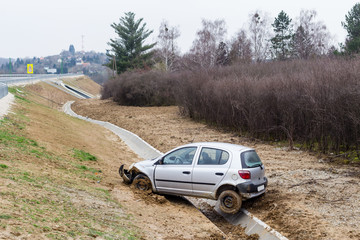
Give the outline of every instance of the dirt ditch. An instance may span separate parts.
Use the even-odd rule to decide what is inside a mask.
[[[201,123],[196,123],[186,118],[179,116],[177,107],[155,107],[147,108],[119,106],[110,101],[92,100],[86,100],[73,103],[73,110],[78,114],[99,120],[110,122],[135,133],[161,151],[165,152],[176,146],[193,141],[219,141],[240,144],[256,148],[266,167],[266,174],[269,179],[269,185],[267,193],[262,197],[244,202],[244,207],[256,216],[290,239],[360,239],[360,231],[357,226],[360,221],[360,207],[359,167],[349,165],[339,165],[322,160],[321,158],[300,150],[288,151],[285,147],[265,144],[258,141],[250,141],[232,133],[228,133],[211,128]],[[209,207],[207,215],[212,222],[218,225],[229,237],[242,231],[239,226],[222,225],[223,220]],[[160,197],[160,203],[156,199],[155,194],[155,204],[166,204],[168,202]],[[174,231],[178,228],[174,227]]]

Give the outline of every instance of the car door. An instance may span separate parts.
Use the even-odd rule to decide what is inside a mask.
[[[192,178],[193,186],[193,194],[197,196],[201,196],[205,197],[210,195],[217,187],[226,174],[230,166],[230,155],[227,151],[219,149],[213,148],[203,147],[194,166],[193,174]]]
[[[191,195],[192,191],[192,181],[191,183],[192,175],[194,158],[198,147],[185,147],[176,150],[166,155],[161,159],[160,164],[157,164],[155,168],[154,176],[156,188],[158,192],[175,194],[184,195]]]

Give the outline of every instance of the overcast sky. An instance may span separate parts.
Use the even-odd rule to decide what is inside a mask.
[[[38,57],[58,54],[64,49],[68,50],[70,44],[74,44],[76,51],[82,50],[82,34],[84,38],[84,47],[85,51],[93,50],[99,52],[105,52],[108,47],[107,42],[115,36],[114,30],[109,25],[114,22],[118,23],[120,18],[126,12],[132,11],[136,14],[136,18],[144,18],[148,28],[155,31],[149,38],[155,42],[160,24],[163,19],[167,20],[171,26],[178,26],[181,33],[178,43],[183,53],[189,50],[197,30],[201,27],[201,19],[224,19],[227,25],[228,33],[228,38],[232,37],[239,29],[247,26],[249,14],[257,10],[269,13],[272,21],[282,9],[294,20],[298,17],[301,9],[316,10],[318,14],[317,19],[324,22],[335,39],[336,43],[345,41],[346,33],[340,22],[345,20],[345,16],[357,1],[349,0],[334,1],[324,0],[302,0],[298,1],[282,0],[257,0],[251,1],[233,0],[119,0],[31,0],[0,0],[0,29],[1,33],[0,48],[0,57],[8,58],[27,57]]]

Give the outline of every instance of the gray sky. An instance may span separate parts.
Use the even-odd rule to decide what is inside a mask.
[[[144,18],[148,28],[155,31],[149,38],[155,42],[160,24],[163,19],[167,20],[171,26],[178,26],[181,33],[178,42],[182,52],[188,51],[195,37],[196,32],[201,26],[201,19],[225,19],[227,26],[229,39],[241,28],[247,26],[249,14],[259,9],[270,14],[271,22],[282,9],[294,20],[298,17],[301,9],[316,10],[318,14],[317,19],[324,22],[335,39],[335,43],[344,42],[346,32],[341,25],[341,21],[345,21],[345,16],[357,1],[351,0],[332,1],[326,0],[303,0],[299,1],[281,0],[256,0],[252,1],[234,0],[151,0],[104,0],[100,1],[88,0],[0,0],[0,28],[1,34],[0,57],[38,57],[58,54],[64,49],[68,50],[69,45],[73,44],[76,50],[80,51],[82,47],[82,35],[84,35],[84,48],[86,52],[92,50],[103,53],[108,47],[107,42],[115,36],[114,30],[109,25],[114,22],[118,23],[120,17],[126,12],[131,11],[135,13],[137,18]]]

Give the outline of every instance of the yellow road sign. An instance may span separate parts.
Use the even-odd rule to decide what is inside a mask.
[[[29,74],[33,74],[33,64],[27,64],[27,73]]]

